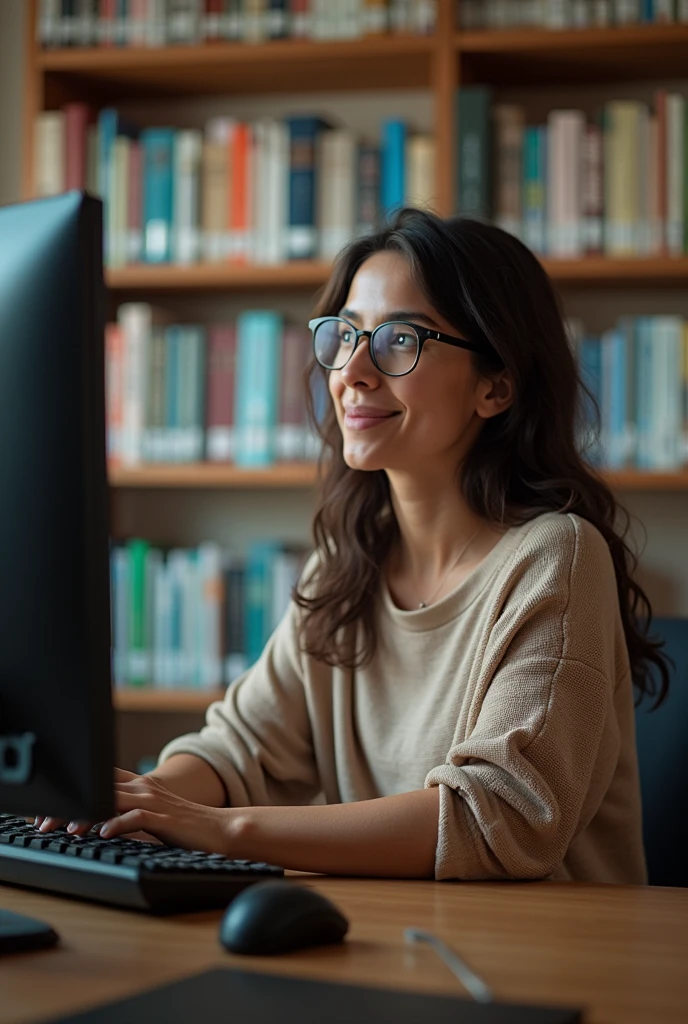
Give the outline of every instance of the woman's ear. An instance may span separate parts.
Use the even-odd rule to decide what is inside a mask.
[[[485,419],[491,418],[507,409],[512,404],[514,397],[513,381],[507,370],[503,370],[497,375],[485,378],[481,381],[476,410],[477,414]]]

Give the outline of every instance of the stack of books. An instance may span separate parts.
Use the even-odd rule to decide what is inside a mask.
[[[678,21],[688,23],[688,0],[461,0],[458,4],[458,17],[463,30],[526,27],[564,29],[614,25],[618,26],[642,23],[670,23]]]
[[[589,253],[620,256],[684,255],[688,250],[688,162],[686,158],[688,106],[682,94],[659,89],[652,105],[628,99],[607,102],[597,118],[589,121],[581,110],[552,110],[546,124],[528,124],[524,108],[513,104],[493,104],[489,88],[467,86],[458,92],[458,211],[463,215],[493,220],[540,254],[574,258]]]
[[[582,412],[581,445],[591,463],[602,468],[675,471],[688,465],[688,321],[679,316],[628,316],[620,318],[616,326],[599,336],[591,335],[576,321],[571,326],[571,333],[582,376],[597,404],[600,415],[598,435],[594,408],[586,398]]]
[[[60,110],[42,112],[36,119],[34,172],[36,196],[53,195],[70,188],[86,188],[103,199],[105,206],[105,259],[110,268],[138,262],[188,264],[200,261],[277,264],[291,259],[332,258],[347,241],[375,229],[383,215],[402,205],[432,207],[435,193],[435,147],[432,135],[410,132],[406,122],[393,118],[382,123],[380,143],[363,142],[350,128],[336,128],[315,115],[260,119],[249,124],[224,115],[208,120],[204,132],[155,126],[141,131],[120,117],[115,108],[104,108],[96,118],[87,105],[75,102]]]
[[[191,689],[214,691],[231,682],[259,658],[262,649],[284,614],[305,561],[306,549],[271,539],[251,542],[244,557],[233,554],[208,541],[193,549],[155,547],[144,539],[134,538],[111,549],[113,677],[118,688],[151,686],[162,689]]]
[[[108,456],[110,466],[136,466],[144,463],[233,462],[240,466],[263,467],[278,461],[315,460],[321,445],[309,422],[304,400],[310,386],[317,419],[324,415],[327,399],[322,374],[306,374],[311,358],[311,340],[308,328],[288,323],[273,309],[242,312],[235,323],[199,324],[172,324],[163,312],[145,303],[125,303],[118,309],[118,320],[106,327],[106,401]]]
[[[228,41],[254,43],[287,38],[309,38],[317,40],[353,39],[390,32],[426,34],[434,32],[437,0],[75,0],[40,0],[37,34],[38,44],[46,48],[105,46],[130,46],[159,47]]]

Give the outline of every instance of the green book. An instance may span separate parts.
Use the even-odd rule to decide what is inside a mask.
[[[126,543],[129,559],[129,664],[128,681],[130,685],[141,686],[149,683],[150,673],[150,656],[147,633],[146,568],[149,545],[147,541],[133,538]]]
[[[459,88],[457,106],[457,187],[456,192],[458,213],[462,216],[488,220],[491,215],[491,147],[490,142],[491,90],[482,86]]]

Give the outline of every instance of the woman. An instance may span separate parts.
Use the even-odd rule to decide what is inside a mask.
[[[655,694],[648,665],[659,668],[661,700],[668,684],[665,658],[646,634],[651,608],[631,574],[636,562],[613,524],[618,510],[611,492],[583,463],[575,443],[581,386],[551,285],[536,259],[518,241],[495,227],[407,210],[379,234],[354,242],[341,254],[312,325],[318,369],[327,379],[331,404],[322,426],[324,486],[314,525],[315,550],[290,607],[259,661],[209,709],[204,730],[169,743],[149,777],[117,772],[118,817],[105,825],[106,836],[142,830],[165,841],[299,869],[357,875],[470,879],[546,878],[633,883],[645,882],[634,730],[633,692]]]

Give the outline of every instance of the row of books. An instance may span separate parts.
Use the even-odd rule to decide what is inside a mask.
[[[435,176],[435,140],[425,133],[411,134],[404,120],[388,120],[382,123],[380,145],[361,141],[354,130],[335,128],[319,117],[262,118],[249,124],[228,116],[213,117],[206,123],[205,132],[153,126],[140,132],[122,120],[115,108],[103,108],[95,120],[87,104],[73,103],[60,110],[41,112],[35,123],[35,193],[40,196],[56,194],[68,188],[86,188],[102,197],[105,205],[105,259],[111,268],[137,262],[190,264],[200,260],[274,263],[303,258],[333,258],[344,243],[375,228],[382,214],[401,205],[432,206]]]
[[[106,46],[158,47],[230,41],[254,43],[286,38],[310,38],[318,40],[354,39],[388,32],[426,34],[434,32],[437,0],[40,0],[36,31],[38,44],[46,48]]]
[[[305,404],[306,368],[312,355],[309,329],[287,323],[273,310],[246,311],[233,323],[218,323],[207,326],[164,323],[165,315],[146,303],[125,303],[119,307],[117,322],[106,325],[106,412],[108,457],[111,465],[135,466],[144,463],[197,462],[232,462],[244,466],[265,466],[277,461],[315,460],[321,445],[308,421]],[[317,417],[324,414],[326,398],[322,377],[314,374],[311,380]]]
[[[600,429],[598,438],[593,438],[594,413],[590,403],[586,402],[582,442],[585,448],[592,442],[586,457],[596,466],[614,469],[675,470],[688,465],[688,321],[679,316],[629,316],[620,318],[615,327],[598,336],[587,334],[581,324],[574,322],[571,328],[582,376],[596,400],[600,414]]]
[[[572,258],[588,253],[603,253],[610,256],[679,255],[688,252],[688,105],[682,94],[658,90],[652,105],[627,99],[607,102],[596,120],[588,120],[581,110],[552,110],[546,124],[528,125],[523,106],[493,102],[490,88],[477,86],[460,89],[458,108],[458,208],[462,214],[492,220],[519,237],[537,253]]]
[[[561,29],[644,23],[670,23],[678,21],[688,22],[688,0],[458,0],[458,17],[464,30],[530,27]]]
[[[158,547],[138,537],[112,546],[110,560],[113,679],[118,688],[151,686],[163,689],[194,689],[210,691],[227,685],[257,660],[264,646],[284,614],[305,560],[305,550],[273,539],[254,541],[242,557],[222,549],[218,544],[209,541],[191,549]]]

